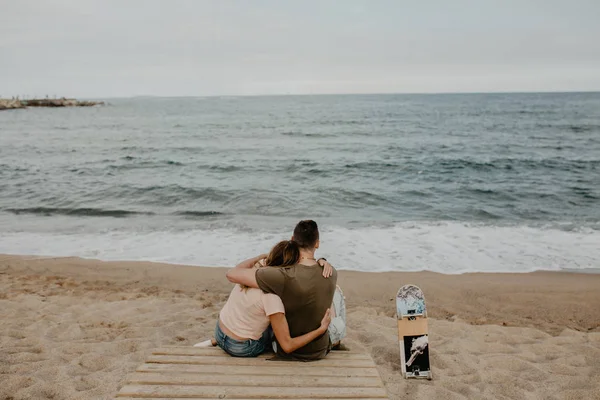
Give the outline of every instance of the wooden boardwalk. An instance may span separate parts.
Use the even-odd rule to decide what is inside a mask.
[[[166,347],[154,350],[145,363],[129,376],[125,384],[117,394],[116,400],[138,399],[257,399],[387,399],[386,391],[373,361],[368,354],[343,351],[335,351],[329,354],[326,359],[312,362],[275,361],[270,359],[273,355],[267,355],[256,358],[237,358],[231,357],[218,348]]]

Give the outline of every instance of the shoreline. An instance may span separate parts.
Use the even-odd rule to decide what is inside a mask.
[[[350,349],[368,354],[373,358],[391,400],[444,398],[521,399],[524,393],[533,398],[597,398],[600,391],[600,275],[563,272],[441,274],[432,272],[358,272],[341,270],[337,282],[343,289],[347,304],[348,336],[344,341]],[[233,287],[225,278],[227,268],[189,266],[147,262],[117,261],[106,262],[75,257],[55,257],[0,255],[0,393],[0,397],[21,400],[33,398],[112,399],[129,375],[145,360],[151,349],[163,346],[190,346],[211,336],[220,311]],[[434,377],[433,381],[406,381],[400,373],[394,297],[399,287],[409,283],[420,286],[425,294],[429,320],[430,356]]]
[[[568,268],[557,270],[540,269],[528,271],[474,271],[450,273],[427,270],[384,270],[368,271],[353,269],[348,269],[340,268],[339,271],[366,273],[369,274],[395,273],[432,273],[444,276],[459,276],[473,274],[489,274],[493,275],[514,274],[516,275],[538,273],[564,273],[569,274],[600,275],[600,267],[587,267],[579,269],[573,268]],[[145,263],[169,265],[175,267],[180,266],[196,268],[222,268],[226,269],[234,266],[214,265],[209,266],[165,261],[153,259],[107,259],[79,256],[32,254],[8,253],[0,253],[0,261],[5,257],[21,257],[33,260],[76,259],[112,263]]]

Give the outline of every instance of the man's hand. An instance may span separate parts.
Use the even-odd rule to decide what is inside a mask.
[[[318,264],[323,267],[323,277],[328,278],[333,274],[333,268],[331,264],[326,260],[322,258],[321,257],[318,261]]]

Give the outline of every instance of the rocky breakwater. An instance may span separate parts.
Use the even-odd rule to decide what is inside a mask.
[[[104,102],[92,101],[79,101],[75,99],[59,98],[61,99],[50,99],[46,98],[44,99],[30,99],[26,100],[10,99],[0,99],[0,110],[15,109],[33,107],[49,107],[53,108],[64,107],[88,107],[100,105],[104,105]]]
[[[0,99],[0,110],[18,109],[25,108],[21,101],[17,100],[5,99]]]

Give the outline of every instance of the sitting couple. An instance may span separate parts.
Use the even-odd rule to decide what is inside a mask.
[[[217,345],[232,356],[243,357],[255,357],[273,347],[279,357],[303,360],[314,360],[324,358],[333,347],[339,345],[346,332],[346,321],[344,297],[340,289],[336,289],[337,273],[325,259],[315,260],[314,254],[320,243],[317,224],[312,219],[298,222],[294,230],[292,240],[279,242],[268,255],[261,255],[245,261],[228,271],[227,279],[236,284],[220,314],[213,339],[194,345],[199,347]],[[272,343],[274,333],[276,342]]]

